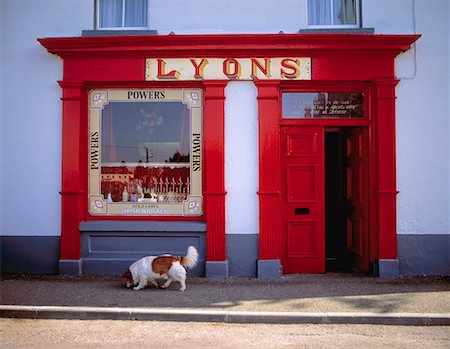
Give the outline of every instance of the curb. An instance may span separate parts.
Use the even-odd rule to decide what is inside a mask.
[[[144,308],[94,307],[48,306],[30,306],[0,305],[0,317],[5,318],[52,319],[104,320],[140,320],[163,321],[243,323],[280,324],[350,324],[383,325],[430,326],[450,326],[450,314],[444,313],[336,313],[269,312],[252,312],[182,309]]]

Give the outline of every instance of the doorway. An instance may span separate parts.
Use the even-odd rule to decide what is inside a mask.
[[[325,162],[325,248],[326,272],[349,272],[354,271],[367,272],[369,268],[368,235],[368,199],[367,186],[368,182],[367,133],[365,128],[348,127],[326,128],[324,140]]]
[[[338,128],[327,129],[325,133],[325,212],[325,244],[326,272],[347,272],[351,270],[351,257],[347,247],[347,237],[346,198],[347,186],[345,161],[346,151],[346,144],[343,130]]]
[[[282,240],[282,251],[281,260],[284,273],[312,273],[360,271],[365,272],[369,271],[368,200],[368,133],[366,127],[336,127],[338,128],[299,126],[282,127],[282,177],[284,236]]]

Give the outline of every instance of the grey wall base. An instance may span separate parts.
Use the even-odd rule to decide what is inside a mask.
[[[228,279],[229,277],[229,268],[228,261],[207,261],[205,265],[205,269],[206,273],[205,274],[206,278],[213,279]]]
[[[261,279],[276,279],[281,278],[282,274],[282,266],[280,260],[258,260],[257,265],[257,277]]]
[[[259,234],[226,234],[226,241],[227,242],[226,249],[227,257],[229,264],[229,272],[230,276],[239,277],[256,277],[257,273],[257,263],[259,248]]]
[[[0,269],[2,273],[33,273],[58,274],[58,264],[60,253],[60,236],[0,236]]]
[[[382,259],[378,260],[378,273],[380,278],[397,278],[400,276],[399,261],[398,259]]]
[[[400,263],[400,274],[409,276],[416,275],[450,275],[450,233],[448,234],[399,234],[398,237],[398,255]]]
[[[191,244],[199,248],[200,258],[197,269],[187,272],[200,276],[205,275],[206,227],[201,223],[190,225],[183,222],[171,222],[171,224],[149,224],[149,222],[119,222],[109,221],[95,224],[91,222],[83,223],[81,227],[82,254],[80,260],[60,260],[60,236],[0,236],[0,264],[2,273],[16,273],[75,274],[80,273],[105,274],[120,274],[132,262],[143,255],[165,253],[184,254],[187,246]],[[400,275],[450,275],[450,234],[412,234],[406,235],[398,234],[398,259],[377,261],[373,268],[382,277],[396,277]],[[212,270],[220,269],[221,279],[230,276],[244,276],[264,278],[278,278],[282,275],[280,262],[276,260],[268,261],[258,260],[258,234],[227,234],[227,266],[211,266]],[[124,229],[132,230],[123,235],[120,231]]]
[[[175,222],[113,221],[91,221],[81,223],[80,227],[81,239],[81,254],[82,274],[121,274],[135,261],[145,256],[153,255],[170,254],[182,256],[186,255],[188,246],[194,246],[199,254],[198,264],[192,269],[188,271],[188,275],[205,276],[204,268],[206,247],[206,227],[205,223],[189,222]]]
[[[82,261],[80,260],[59,260],[59,274],[68,275],[80,275],[83,273],[82,268]]]

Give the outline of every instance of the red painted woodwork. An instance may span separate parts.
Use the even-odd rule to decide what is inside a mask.
[[[259,197],[260,226],[259,243],[259,259],[264,260],[274,260],[280,258],[281,230],[281,212],[280,189],[280,174],[278,170],[280,166],[279,156],[280,140],[279,128],[278,124],[279,120],[279,82],[265,81],[257,81],[256,85],[258,89],[258,108],[259,130],[259,189],[258,193]]]
[[[70,260],[78,260],[80,257],[79,223],[84,215],[84,207],[86,188],[85,184],[86,152],[84,135],[86,134],[86,124],[82,116],[86,114],[82,110],[82,92],[83,86],[82,82],[78,81],[66,82],[61,80],[60,85],[63,91],[62,96],[63,119],[62,122],[62,183],[61,196],[62,198],[60,254],[61,259]]]
[[[375,79],[374,84],[376,99],[375,109],[376,111],[376,148],[377,164],[376,168],[377,184],[376,190],[377,194],[376,206],[378,210],[377,218],[377,226],[379,234],[377,243],[378,249],[378,259],[392,259],[397,258],[397,233],[396,206],[396,197],[398,193],[396,185],[396,165],[395,122],[395,90],[398,80],[393,79]]]
[[[407,50],[420,36],[416,35],[318,34],[230,34],[226,35],[174,35],[47,38],[38,40],[49,52],[59,55],[64,61],[62,87],[63,91],[62,170],[62,204],[61,259],[80,259],[79,222],[86,219],[102,219],[88,216],[86,211],[87,179],[86,167],[87,161],[87,122],[85,97],[89,88],[128,87],[181,87],[202,82],[163,82],[145,82],[145,58],[208,57],[312,57],[312,81],[255,81],[258,91],[259,135],[259,168],[260,235],[259,258],[265,260],[286,258],[282,251],[281,186],[281,164],[280,125],[328,127],[333,126],[364,126],[368,127],[370,160],[369,207],[370,261],[397,258],[396,217],[395,128],[395,86],[394,57]],[[224,101],[223,90],[227,81],[203,82],[205,103],[204,114],[204,179],[205,215],[199,219],[207,221],[207,260],[222,261],[226,259],[225,240],[224,141],[223,135]],[[365,91],[368,116],[363,120],[280,120],[280,89],[315,91],[339,90],[341,88],[351,91]],[[293,224],[290,233],[292,237],[298,232],[306,237],[312,226]],[[303,254],[305,250],[295,246],[288,252],[294,255]],[[108,217],[108,219],[124,219],[119,217]],[[151,219],[173,219],[153,217]],[[137,220],[145,217],[128,218]]]
[[[225,189],[224,168],[225,164],[224,159],[224,104],[225,96],[224,92],[226,84],[225,82],[205,82],[203,86],[204,88],[204,124],[203,133],[204,141],[203,145],[204,149],[204,164],[205,188],[203,192],[206,210],[207,240],[206,257],[208,261],[226,261],[225,220]]]
[[[324,127],[282,127],[281,134],[282,171],[283,233],[281,259],[284,273],[325,273],[325,190],[324,167]]]
[[[346,197],[347,201],[347,247],[352,255],[352,266],[361,271],[369,272],[369,238],[368,234],[369,230],[368,223],[369,200],[368,191],[369,174],[368,169],[368,140],[366,128],[351,128],[346,131],[346,161],[347,193]]]

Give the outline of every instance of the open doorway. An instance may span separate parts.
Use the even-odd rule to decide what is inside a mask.
[[[326,220],[325,224],[326,238],[326,249],[325,253],[326,257],[326,272],[344,272],[351,271],[351,257],[347,247],[347,233],[345,208],[346,196],[346,179],[345,158],[346,154],[344,133],[342,129],[336,128],[326,130],[325,137],[325,198]]]
[[[368,243],[368,204],[367,185],[368,181],[367,134],[365,128],[327,128],[325,134],[325,240],[326,272],[347,272],[354,271],[367,272],[369,268]]]

